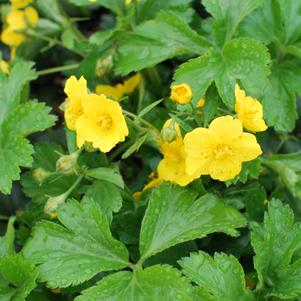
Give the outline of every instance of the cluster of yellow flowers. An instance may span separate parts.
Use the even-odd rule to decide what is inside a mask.
[[[123,96],[131,94],[139,85],[141,81],[141,76],[139,73],[125,80],[123,83],[119,83],[114,86],[108,85],[97,85],[95,90],[98,95],[103,94],[117,101],[120,101]]]
[[[158,180],[166,180],[184,186],[203,175],[209,175],[214,179],[222,181],[226,181],[232,179],[240,173],[242,166],[242,162],[250,161],[258,157],[262,152],[261,148],[253,134],[249,133],[243,132],[243,127],[247,130],[254,132],[259,132],[267,129],[263,116],[263,107],[259,101],[249,96],[236,84],[235,89],[236,104],[235,109],[238,118],[234,118],[230,115],[219,117],[213,120],[208,128],[199,127],[187,133],[183,140],[178,123],[168,120],[163,127],[161,143],[161,150],[163,157],[158,166]],[[190,103],[192,96],[192,92],[190,87],[185,83],[172,87],[171,99],[180,104],[185,104]],[[169,139],[166,135],[166,128],[171,132],[171,126],[175,134],[175,138]],[[197,107],[202,107],[205,103],[205,99],[201,98],[198,102]]]
[[[39,17],[37,12],[32,6],[25,7],[33,1],[31,0],[11,0],[11,5],[12,9],[6,16],[6,25],[1,35],[1,39],[3,43],[12,47],[16,47],[20,45],[24,40],[26,36],[25,33],[26,29],[34,26],[38,23]]]
[[[118,143],[125,140],[125,138],[128,134],[128,128],[123,115],[121,106],[115,101],[108,98],[103,94],[99,95],[92,93],[88,93],[87,84],[86,80],[82,77],[78,80],[72,75],[66,82],[64,91],[67,95],[65,113],[65,118],[67,126],[70,130],[76,131],[77,137],[77,143],[78,147],[82,147],[85,142],[91,143],[94,148],[98,148],[103,152],[108,152]]]

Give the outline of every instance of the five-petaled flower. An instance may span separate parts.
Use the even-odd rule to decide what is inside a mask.
[[[259,132],[264,131],[268,128],[263,118],[263,109],[262,105],[258,100],[246,95],[245,91],[241,89],[237,83],[235,86],[235,95],[236,99],[235,110],[239,119],[243,123],[244,128],[252,132]]]
[[[260,146],[257,142],[256,137],[252,134],[243,132],[242,124],[240,120],[228,115],[228,116],[219,117],[212,121],[208,129],[204,128],[197,128],[186,134],[184,141],[185,149],[187,154],[186,163],[186,172],[190,175],[209,175],[214,179],[224,181],[232,179],[241,172],[242,162],[250,161],[258,157],[262,152]]]
[[[78,117],[75,125],[77,136],[77,144],[79,148],[86,142],[91,142],[94,148],[98,148],[103,152],[108,152],[118,143],[125,140],[125,138],[128,134],[128,128],[123,115],[121,107],[118,102],[108,99],[105,95],[87,94],[82,98],[82,106],[83,114]]]
[[[189,85],[185,83],[183,83],[178,85],[172,86],[170,99],[171,98],[174,101],[179,104],[187,104],[191,102],[192,95],[192,91]]]

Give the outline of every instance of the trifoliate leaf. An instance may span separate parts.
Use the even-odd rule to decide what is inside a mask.
[[[262,225],[255,223],[252,228],[251,238],[252,244],[256,254],[254,258],[254,262],[255,268],[258,274],[260,288],[264,287],[267,292],[267,296],[274,296],[283,299],[288,299],[296,297],[301,294],[301,259],[298,255],[294,256],[297,249],[300,249],[301,243],[301,223],[294,223],[294,216],[293,212],[287,205],[283,205],[280,200],[273,200],[269,202],[268,212],[265,215],[264,224]]]
[[[118,212],[122,205],[122,198],[119,190],[117,186],[111,183],[102,180],[98,180],[93,182],[93,184],[86,190],[85,196],[92,199],[100,206],[102,211],[104,215],[110,223],[112,220],[112,214]]]
[[[156,265],[143,270],[139,269],[133,272],[126,271],[115,273],[104,278],[95,286],[83,291],[81,296],[77,297],[75,301],[95,301],[102,300],[119,301],[123,300],[130,301],[192,301],[192,288],[188,280],[184,278],[178,270],[167,265]]]
[[[179,263],[183,269],[184,274],[203,289],[214,296],[216,301],[232,301],[236,300],[245,301],[250,301],[255,299],[251,292],[245,287],[245,278],[243,269],[238,260],[234,256],[216,252],[213,258],[208,254],[204,252],[200,252],[198,253],[193,253],[189,256],[179,261]]]
[[[275,155],[268,157],[264,159],[263,163],[278,173],[282,181],[295,197],[301,198],[301,152],[297,152],[299,153],[283,154]]]
[[[86,199],[79,203],[73,199],[58,208],[58,218],[62,225],[46,221],[42,221],[35,226],[33,232],[33,236],[24,247],[23,252],[24,256],[31,259],[38,267],[40,281],[46,281],[48,286],[52,288],[62,287],[66,287],[79,284],[91,278],[98,273],[102,271],[116,270],[121,269],[127,266],[128,254],[124,245],[112,237],[107,220],[104,218],[99,205],[90,199]]]
[[[197,101],[205,95],[207,89],[212,82],[215,82],[219,94],[224,102],[229,108],[233,109],[235,101],[234,92],[234,87],[237,80],[241,81],[245,89],[252,95],[261,95],[266,82],[269,71],[268,65],[270,60],[267,48],[262,44],[254,40],[246,38],[239,38],[231,41],[225,45],[221,54],[213,50],[208,51],[207,53],[199,57],[181,65],[177,70],[174,76],[175,83],[187,83],[191,86],[193,94],[193,101]]]
[[[125,34],[120,42],[116,59],[115,69],[118,74],[126,74],[132,71],[137,71],[149,66],[152,66],[165,60],[179,55],[190,54],[200,54],[207,50],[210,44],[189,27],[182,19],[170,12],[162,12],[153,20],[147,21],[135,28],[133,33]]]
[[[301,80],[301,74],[300,67],[293,62],[286,61],[279,65],[273,64],[271,71],[270,81],[264,96],[262,99],[262,103],[264,107],[264,115],[269,126],[274,126],[277,132],[289,132],[294,129],[297,116],[296,109],[296,93],[301,94],[301,88],[300,84]]]
[[[56,119],[54,116],[48,115],[50,109],[43,104],[31,101],[24,104],[19,104],[21,89],[27,82],[35,78],[35,74],[31,68],[33,64],[20,61],[15,63],[10,74],[9,78],[1,77],[0,82],[0,106],[1,104],[0,118],[0,191],[6,194],[10,192],[12,185],[12,181],[20,179],[20,167],[30,167],[32,163],[32,158],[33,148],[29,142],[25,137],[34,132],[41,131],[53,125]]]
[[[23,258],[20,254],[1,257],[0,260],[0,301],[24,301],[25,299],[33,289],[36,285],[37,272],[31,262]]]
[[[0,237],[0,256],[4,256],[11,255],[15,253],[14,241],[15,237],[15,232],[14,225],[15,217],[11,217],[8,222],[7,226],[7,230],[4,236],[2,237]]]
[[[215,18],[215,23],[214,21],[213,28],[214,34],[219,44],[223,45],[225,41],[229,41],[235,32],[238,25],[245,17],[262,4],[263,0],[203,0],[202,3],[205,7],[208,12]]]
[[[140,240],[140,252],[143,259],[145,259],[176,244],[202,237],[214,232],[223,232],[233,236],[238,234],[236,228],[245,226],[245,219],[236,209],[223,203],[218,197],[212,194],[207,194],[197,199],[196,193],[188,189],[171,185],[166,183],[153,190],[149,202],[141,227]]]

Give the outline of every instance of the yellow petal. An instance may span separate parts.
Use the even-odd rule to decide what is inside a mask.
[[[131,94],[139,85],[141,81],[141,75],[138,73],[133,76],[132,75],[129,79],[125,80],[123,85],[124,89],[124,93],[127,94]]]
[[[123,86],[120,84],[115,86],[105,85],[97,85],[96,88],[96,93],[100,95],[102,94],[115,100],[118,101],[122,98],[124,92],[123,90]]]
[[[1,35],[1,39],[3,43],[12,47],[16,47],[20,45],[23,41],[25,37],[24,34],[15,32],[9,28],[8,28],[4,30],[3,31]]]
[[[7,62],[3,60],[1,60],[0,63],[0,69],[1,69],[3,73],[8,74],[9,72],[9,67]]]
[[[221,181],[225,181],[230,180],[234,178],[240,173],[242,166],[241,162],[236,160],[217,160],[211,162],[209,170],[210,176],[214,179]]]
[[[8,13],[6,17],[6,21],[10,30],[22,30],[26,29],[27,26],[26,23],[24,11],[20,10],[13,10]]]
[[[242,134],[243,130],[242,124],[240,120],[238,119],[233,119],[233,117],[229,115],[225,116],[219,117],[212,121],[209,127],[210,131],[212,131],[217,140],[221,142],[223,141],[227,143],[229,140],[234,139],[238,136]]]
[[[12,7],[14,10],[17,9],[22,8],[26,6],[32,2],[32,0],[10,0]]]
[[[37,24],[39,20],[39,16],[37,10],[32,7],[27,7],[24,11],[24,12],[26,19],[30,26],[33,26]]]

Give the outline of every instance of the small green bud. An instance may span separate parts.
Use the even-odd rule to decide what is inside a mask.
[[[56,218],[57,214],[56,209],[57,211],[57,207],[61,204],[64,203],[67,197],[67,195],[68,194],[64,193],[60,195],[59,196],[51,197],[48,199],[44,207],[44,212],[50,216],[52,218]]]
[[[37,167],[39,168],[34,169],[32,173],[32,175],[35,181],[39,183],[40,184],[42,184],[52,173],[46,170],[41,167]]]
[[[175,124],[173,120],[169,125],[168,127],[162,129],[161,134],[161,138],[162,136],[163,141],[169,142],[169,143],[173,141],[177,138],[177,132],[175,128]]]
[[[78,156],[78,152],[75,152],[69,155],[64,155],[59,158],[56,163],[56,171],[59,173],[68,175],[73,174],[75,173],[76,169],[77,162]]]
[[[106,74],[111,70],[113,65],[113,61],[112,54],[110,54],[105,57],[101,59],[97,60],[95,72],[96,74],[96,76],[100,77]]]

